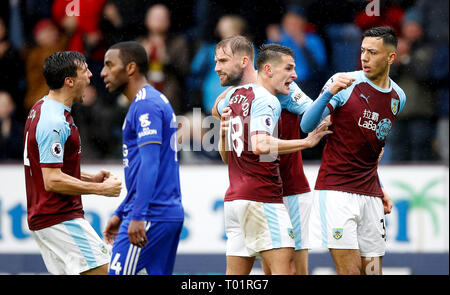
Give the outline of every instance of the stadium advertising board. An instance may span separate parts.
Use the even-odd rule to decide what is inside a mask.
[[[394,204],[392,213],[386,217],[387,253],[408,253],[415,254],[426,253],[445,254],[448,261],[449,243],[449,172],[447,166],[392,166],[386,165],[379,168],[380,178],[391,196]],[[222,165],[209,165],[197,166],[185,165],[180,168],[181,186],[185,211],[185,220],[178,251],[178,255],[219,255],[224,258],[226,240],[223,219],[223,197],[228,185],[227,168]],[[26,200],[23,167],[19,165],[0,165],[0,256],[11,254],[40,254],[38,249],[28,230],[26,218]],[[123,199],[126,192],[124,188],[119,198],[111,198],[89,195],[83,197],[85,216],[100,235],[111,215]],[[123,179],[123,171],[121,165],[84,165],[83,169],[89,172],[95,172],[104,167]],[[319,168],[315,165],[306,165],[305,172],[312,187]],[[311,253],[320,253],[325,256],[326,249],[314,249]],[[8,271],[0,268],[0,272]]]

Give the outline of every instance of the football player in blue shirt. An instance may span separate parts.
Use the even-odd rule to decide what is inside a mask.
[[[138,42],[130,41],[115,44],[106,52],[101,76],[110,92],[120,91],[131,101],[123,126],[123,161],[127,195],[108,223],[104,233],[106,242],[113,245],[109,274],[125,275],[144,274],[172,274],[180,235],[184,218],[184,211],[182,205],[179,178],[179,167],[176,148],[176,117],[168,100],[164,95],[148,84],[145,74],[148,68],[148,57],[144,48]]]

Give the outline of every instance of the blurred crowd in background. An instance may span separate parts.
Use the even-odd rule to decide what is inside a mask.
[[[407,102],[389,136],[382,161],[386,163],[411,162],[448,162],[449,130],[449,0],[401,0],[302,0],[294,1],[282,0],[266,2],[229,0],[225,1],[196,0],[170,1],[126,0],[1,0],[0,5],[0,162],[17,162],[22,159],[23,129],[27,113],[34,103],[49,92],[42,73],[45,58],[56,51],[75,50],[84,54],[93,75],[82,104],[74,104],[72,114],[81,134],[84,161],[116,161],[122,157],[121,129],[129,102],[119,93],[108,93],[100,76],[105,51],[113,44],[120,41],[137,40],[146,48],[149,58],[148,81],[169,98],[177,116],[190,118],[187,137],[179,160],[183,163],[207,163],[221,161],[217,151],[203,149],[193,152],[185,152],[195,146],[201,146],[202,136],[211,129],[197,118],[209,116],[216,97],[224,90],[214,70],[214,45],[225,37],[237,34],[245,35],[254,42],[256,49],[264,43],[279,43],[294,49],[299,86],[314,100],[328,78],[336,72],[360,70],[359,56],[362,32],[370,27],[386,25],[392,26],[398,34],[398,56],[391,68],[391,78],[403,88],[407,96]],[[323,143],[313,149],[304,151],[304,161],[319,161]]]

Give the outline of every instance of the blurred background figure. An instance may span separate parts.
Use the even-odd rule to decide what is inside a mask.
[[[401,6],[406,6],[402,2],[407,2],[400,0],[379,0],[378,5],[374,5],[370,11],[370,13],[367,13],[366,9],[369,4],[374,1],[370,0],[364,0],[361,2],[365,2],[355,17],[354,21],[357,26],[363,31],[373,27],[380,26],[389,26],[393,28],[397,34],[401,32],[402,22],[404,15],[404,8]],[[377,7],[380,11],[375,11]]]
[[[392,150],[391,158],[396,161],[429,161],[433,159],[432,144],[434,136],[435,124],[434,117],[436,100],[433,94],[433,83],[431,75],[431,71],[433,52],[433,46],[425,39],[422,19],[419,14],[414,11],[406,13],[401,26],[401,36],[398,42],[398,56],[394,64],[391,68],[391,78],[406,92],[407,102],[402,112],[398,115],[398,119],[395,124],[392,131],[392,135],[389,139]]]
[[[216,43],[225,38],[235,35],[241,35],[248,36],[247,31],[247,25],[245,19],[237,15],[223,15],[216,24],[215,37],[213,42],[206,42],[201,45],[194,57],[190,66],[190,75],[188,79],[189,91],[191,96],[192,104],[196,106],[201,106],[202,112],[207,115],[211,115],[211,110],[218,95],[224,91],[226,87],[221,86],[217,73],[215,71],[214,50]]]
[[[68,37],[62,32],[60,32],[58,28],[51,19],[42,19],[37,23],[33,29],[33,35],[36,45],[32,47],[26,54],[25,58],[26,70],[25,68],[26,76],[27,90],[25,98],[24,106],[27,111],[33,106],[35,102],[47,94],[49,90],[41,70],[37,69],[43,69],[45,59],[53,53],[59,51],[65,51],[67,48]]]
[[[315,98],[331,73],[360,70],[360,44],[362,31],[373,26],[391,25],[399,36],[399,57],[392,69],[393,79],[403,87],[408,97],[408,102],[392,132],[399,134],[389,138],[382,163],[401,161],[441,161],[448,164],[449,126],[449,98],[448,83],[449,59],[448,0],[380,0],[373,8],[379,8],[379,15],[365,11],[372,0],[276,0],[260,5],[255,1],[213,1],[209,0],[163,1],[142,0],[138,1],[116,0],[1,0],[0,5],[0,90],[10,93],[15,105],[14,117],[24,123],[29,107],[48,92],[44,78],[37,69],[41,69],[45,58],[55,51],[76,50],[86,55],[89,68],[93,75],[84,103],[74,107],[75,119],[90,142],[84,141],[86,159],[116,160],[121,157],[120,135],[127,102],[122,100],[119,93],[107,93],[99,74],[103,65],[104,52],[114,43],[130,40],[139,40],[148,51],[150,62],[148,76],[151,84],[163,92],[171,102],[176,113],[187,118],[189,142],[184,140],[183,145],[200,146],[200,151],[185,153],[184,160],[220,160],[219,153],[206,151],[199,143],[204,135],[212,131],[214,122],[202,128],[200,133],[193,135],[194,117],[208,118],[215,98],[223,89],[214,70],[214,46],[223,38],[236,34],[245,35],[254,42],[255,50],[265,43],[280,43],[295,49],[299,85],[310,97]],[[315,149],[305,151],[303,156],[306,161],[320,160],[323,145],[319,144]]]
[[[445,0],[428,1],[422,0],[417,0],[412,8],[421,18],[424,26],[424,34],[431,44],[434,52],[431,65],[430,78],[433,82],[433,87],[435,99],[435,115],[434,117],[437,121],[436,137],[434,143],[434,149],[437,153],[440,160],[448,164],[449,162],[449,88],[448,84],[449,74],[449,1]]]
[[[84,91],[83,102],[72,106],[72,113],[76,124],[79,130],[82,141],[82,160],[90,161],[110,159],[120,159],[122,155],[121,145],[115,144],[121,141],[121,128],[127,109],[127,105],[122,105],[118,104],[113,107],[106,102],[102,101],[98,95],[97,89],[93,85],[89,85]]]
[[[91,83],[99,87],[103,85],[100,78],[100,72],[103,65],[103,57],[106,49],[103,45],[103,36],[99,26],[106,0],[85,0],[79,1],[53,0],[52,9],[52,18],[62,29],[69,37],[67,48],[70,51],[78,51],[86,56],[89,68],[93,75]]]
[[[0,161],[9,160],[18,160],[22,159],[23,155],[23,151],[21,147],[23,146],[23,137],[24,127],[22,123],[16,118],[14,113],[15,109],[15,104],[9,92],[4,91],[0,91]]]
[[[25,88],[24,73],[24,64],[20,52],[12,47],[8,35],[8,28],[5,23],[4,19],[0,16],[0,90],[4,90],[10,93],[15,100],[14,103],[19,106],[17,110],[17,119],[24,121],[22,118],[25,114],[22,107]]]
[[[151,85],[164,94],[169,99],[176,114],[182,114],[185,110],[184,96],[185,90],[185,80],[189,70],[189,48],[185,39],[182,35],[176,34],[170,31],[171,23],[170,13],[167,7],[161,4],[157,4],[148,8],[145,19],[145,24],[147,31],[147,35],[142,41],[143,46],[147,51],[149,58],[149,69],[147,77]]]
[[[324,77],[327,61],[327,54],[324,42],[320,36],[314,32],[315,27],[308,23],[306,10],[301,6],[292,4],[287,7],[286,12],[282,18],[281,22],[281,26],[274,24],[268,26],[266,31],[267,35],[267,43],[278,43],[294,50],[295,54],[296,71],[299,78],[295,80],[306,94],[312,97],[316,97],[324,83]]]
[[[103,39],[106,49],[116,43],[128,40],[133,40],[141,36],[146,36],[146,30],[144,20],[146,9],[139,5],[130,5],[130,0],[108,0],[103,9],[103,14],[99,23],[99,27],[103,35]]]

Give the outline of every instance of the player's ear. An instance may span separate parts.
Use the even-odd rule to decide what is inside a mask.
[[[388,54],[388,64],[391,65],[393,64],[397,56],[397,54],[395,50],[391,51]]]
[[[271,78],[273,75],[272,67],[269,63],[265,63],[267,64],[264,64],[264,71],[267,75],[267,76]]]
[[[245,68],[249,63],[249,58],[247,56],[243,56],[241,62],[242,69],[243,68]]]
[[[66,77],[64,81],[64,85],[68,86],[69,88],[73,87],[75,83],[73,78],[71,77]]]
[[[127,64],[125,69],[128,75],[130,76],[134,74],[137,70],[137,64],[135,62],[131,62]]]

